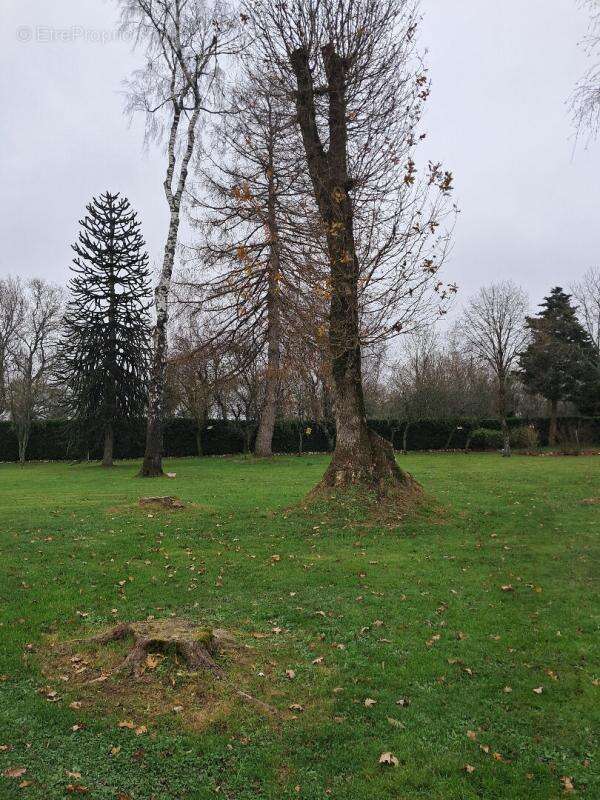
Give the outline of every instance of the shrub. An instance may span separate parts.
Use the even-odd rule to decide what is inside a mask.
[[[484,450],[501,449],[503,446],[503,435],[500,430],[496,430],[484,428],[478,428],[473,431],[470,438],[470,445],[473,450]]]
[[[521,449],[529,451],[535,450],[539,447],[540,441],[538,432],[534,425],[527,425],[518,427],[511,430],[510,437],[511,446],[517,449]]]

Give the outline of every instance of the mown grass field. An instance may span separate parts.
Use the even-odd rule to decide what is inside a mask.
[[[428,489],[430,500],[398,526],[364,524],[356,507],[326,515],[290,508],[303,497],[325,469],[324,456],[282,457],[263,462],[240,458],[178,460],[167,464],[177,479],[145,482],[135,478],[136,464],[124,462],[109,472],[96,465],[0,465],[0,799],[85,797],[101,800],[259,800],[317,799],[546,800],[568,796],[599,799],[600,662],[599,613],[600,504],[586,502],[600,497],[600,459],[437,455],[412,455],[401,461]],[[118,676],[85,685],[119,655],[119,644],[102,653],[79,640],[120,621],[172,614],[231,630],[245,650],[224,662],[229,678],[224,684],[202,674],[190,675],[168,657],[151,666],[140,681]],[[147,494],[178,494],[189,506],[184,510],[151,512],[137,508],[138,497]],[[279,710],[269,716],[237,697],[238,687]],[[397,758],[398,766],[378,764],[385,751]]]

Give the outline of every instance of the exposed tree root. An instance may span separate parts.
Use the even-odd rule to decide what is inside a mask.
[[[91,639],[93,643],[103,645],[128,638],[133,639],[133,645],[123,662],[113,672],[126,672],[139,679],[143,673],[148,654],[160,652],[170,652],[176,654],[192,671],[210,671],[216,678],[221,678],[225,675],[214,659],[221,649],[232,646],[232,640],[225,631],[204,629],[189,621],[178,619],[163,620],[128,623],[121,623],[109,631]]]
[[[170,509],[180,509],[185,508],[185,504],[177,497],[173,496],[153,496],[149,497],[144,497],[140,498],[139,503],[140,507],[160,507]]]

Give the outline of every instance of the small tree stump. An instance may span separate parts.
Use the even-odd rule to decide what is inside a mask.
[[[234,646],[234,640],[225,630],[204,628],[188,620],[176,618],[126,623],[121,623],[106,633],[94,637],[91,641],[100,645],[129,638],[133,639],[133,646],[116,671],[126,671],[139,678],[142,674],[147,656],[151,653],[172,653],[180,657],[192,671],[207,670],[220,679],[224,674],[213,658],[221,651]]]
[[[160,507],[170,509],[178,509],[185,508],[185,504],[177,497],[173,496],[158,496],[156,497],[146,497],[140,498],[139,503],[140,507],[145,507],[149,506],[154,507]]]

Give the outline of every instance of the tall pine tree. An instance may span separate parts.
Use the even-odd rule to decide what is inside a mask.
[[[65,336],[62,349],[62,373],[70,395],[73,413],[89,441],[91,435],[102,435],[104,440],[103,466],[113,466],[114,422],[137,417],[143,414],[147,399],[147,384],[151,330],[148,310],[151,304],[148,258],[137,215],[132,209],[128,200],[108,191],[86,206],[87,215],[80,223],[82,229],[73,248],[76,254],[71,269],[74,274],[68,285],[71,295],[65,317]]]
[[[526,323],[531,335],[530,343],[520,358],[521,373],[526,388],[532,393],[540,394],[548,401],[550,409],[549,443],[554,446],[557,436],[557,409],[559,401],[571,401],[578,405],[583,405],[584,399],[589,396],[593,384],[597,382],[597,355],[592,340],[577,318],[577,308],[571,303],[571,295],[566,294],[561,287],[555,287],[540,306],[541,310],[537,317],[526,317]]]

